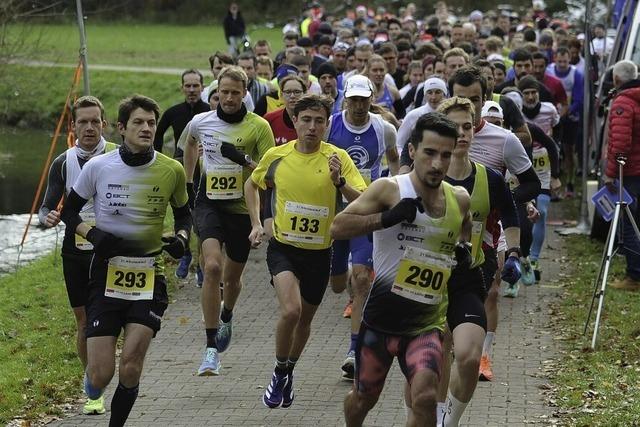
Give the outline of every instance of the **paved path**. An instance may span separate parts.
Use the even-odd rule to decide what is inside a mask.
[[[150,67],[130,66],[107,64],[91,64],[90,62],[89,67],[91,70],[112,71],[139,72],[161,74],[180,75],[185,70],[181,68],[157,67]],[[28,60],[18,59],[20,60],[12,60],[8,63],[36,67],[50,67],[73,68],[77,68],[77,63],[62,63],[50,61]]]
[[[198,377],[194,375],[201,359],[204,341],[198,290],[190,282],[177,291],[163,321],[163,328],[153,343],[147,359],[139,396],[130,418],[129,426],[268,426],[275,425],[298,426],[343,426],[342,401],[350,385],[340,380],[340,367],[348,344],[349,322],[341,316],[346,297],[328,291],[315,319],[309,343],[296,369],[296,399],[292,408],[269,410],[262,405],[261,396],[270,378],[274,355],[274,326],[277,310],[276,299],[267,277],[263,250],[252,252],[244,277],[245,286],[234,316],[234,336],[231,346],[222,356],[223,374],[218,377]],[[465,426],[504,426],[549,425],[553,409],[544,405],[540,387],[547,382],[544,372],[545,361],[556,357],[552,335],[547,329],[548,305],[559,293],[552,280],[544,284],[522,289],[517,299],[500,298],[500,322],[494,352],[494,382],[480,384],[461,424]],[[404,379],[395,363],[379,402],[366,419],[366,426],[404,426],[405,417],[401,394]],[[554,250],[545,247],[542,262],[544,278],[557,278],[562,265],[554,260],[560,257],[560,240],[554,232],[548,232],[549,244]],[[79,414],[53,424],[57,426],[107,426],[108,415],[89,417],[81,415],[78,407]],[[114,387],[113,383],[106,392],[109,403]]]

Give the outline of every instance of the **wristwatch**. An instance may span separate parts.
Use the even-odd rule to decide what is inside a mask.
[[[339,181],[339,183],[337,184],[334,183],[334,186],[339,189],[340,188],[342,188],[346,183],[346,178],[345,180],[344,176],[340,176]]]
[[[245,154],[244,158],[247,166],[251,164],[252,163],[252,159],[250,155],[249,154]]]

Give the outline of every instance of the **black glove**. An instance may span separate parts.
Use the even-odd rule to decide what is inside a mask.
[[[425,212],[423,208],[421,198],[417,197],[418,198],[402,198],[397,204],[387,211],[382,212],[381,219],[383,228],[388,228],[404,221],[410,222],[414,222],[418,209],[421,213]]]
[[[94,253],[102,258],[107,259],[117,255],[118,250],[121,243],[122,239],[110,233],[101,230],[93,226],[86,235],[86,240],[92,243]]]
[[[472,263],[472,257],[471,253],[472,251],[472,247],[471,243],[467,242],[458,242],[454,249],[455,258],[457,263],[456,268],[469,269]]]
[[[188,198],[188,206],[192,211],[195,207],[195,202],[196,196],[193,183],[186,183],[186,187]]]
[[[165,244],[162,249],[175,259],[178,259],[184,256],[185,252],[188,247],[188,240],[183,236],[179,234],[169,237],[164,237],[161,239]]]
[[[242,166],[247,166],[247,161],[245,155],[238,151],[236,147],[232,144],[227,142],[222,142],[220,149],[222,156]]]

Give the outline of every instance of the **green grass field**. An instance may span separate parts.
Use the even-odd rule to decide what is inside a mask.
[[[560,409],[562,425],[581,426],[631,426],[640,424],[640,323],[640,294],[620,291],[610,287],[606,290],[604,308],[596,352],[590,349],[592,330],[584,338],[582,333],[592,296],[594,281],[598,271],[602,254],[602,244],[591,241],[585,237],[569,237],[566,246],[570,261],[575,267],[571,277],[564,279],[565,291],[552,316],[557,334],[556,339],[562,342],[563,352],[552,368],[555,373],[552,391],[554,402]],[[615,257],[608,283],[624,275],[625,258]],[[595,316],[595,310],[590,323],[592,329]]]
[[[68,305],[59,256],[49,255],[23,268],[16,274],[0,278],[0,299],[4,302],[0,306],[0,424],[5,425],[12,417],[20,415],[31,420],[42,413],[59,414],[55,404],[77,395],[81,389],[82,368],[75,352],[75,321]]]
[[[88,54],[92,94],[100,98],[105,105],[107,117],[111,122],[115,121],[118,103],[123,98],[134,93],[139,93],[155,98],[163,110],[182,100],[179,77],[153,73],[147,73],[93,70],[90,64],[110,64],[145,67],[196,68],[203,72],[207,84],[210,79],[208,56],[216,50],[227,50],[221,27],[217,26],[187,26],[119,24],[109,25],[100,24],[94,25],[87,22]],[[0,80],[0,123],[24,127],[31,126],[53,129],[74,75],[71,68],[6,65],[6,72]],[[13,36],[27,34],[27,40],[39,40],[38,52],[23,59],[49,61],[65,64],[77,62],[79,43],[77,26],[70,25],[41,25],[29,27],[29,31],[23,33],[19,27],[11,27]],[[275,53],[281,45],[281,32],[277,29],[260,28],[251,32],[252,41],[265,38],[271,42]],[[82,82],[77,93],[82,94]]]
[[[86,21],[86,28],[89,63],[129,65],[152,67],[195,68],[208,72],[208,57],[217,50],[228,50],[221,26],[189,26],[116,24],[112,25],[98,24]],[[77,25],[40,25],[29,28],[31,40],[39,39],[40,49],[36,59],[66,63],[73,63],[77,61],[79,42]],[[267,39],[271,44],[274,56],[282,47],[282,34],[279,28],[271,29],[263,27],[250,30],[250,37],[253,43],[260,39]]]

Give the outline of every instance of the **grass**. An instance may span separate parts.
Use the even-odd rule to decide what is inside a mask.
[[[82,367],[76,354],[75,341],[75,322],[68,302],[59,254],[52,253],[19,269],[17,273],[0,277],[0,332],[0,426],[17,417],[29,421],[45,417],[62,415],[62,404],[75,402],[81,394]],[[179,284],[173,273],[177,262],[166,256],[168,291],[170,300]],[[165,232],[172,230],[172,216],[170,208],[165,223]]]
[[[73,78],[73,70],[68,68],[41,68],[16,65],[9,65],[10,74],[8,79],[0,80],[0,122],[21,127],[46,127],[53,129],[62,109]],[[121,99],[135,93],[144,94],[156,100],[163,110],[183,100],[180,90],[180,76],[145,73],[100,71],[91,71],[92,94],[98,97],[104,104],[108,122],[115,123],[117,116],[117,107]],[[78,95],[82,95],[82,81],[78,88]]]
[[[96,24],[88,22],[86,27],[88,42],[88,54],[92,94],[101,99],[105,105],[108,119],[115,123],[118,101],[131,94],[139,93],[149,96],[158,101],[163,110],[183,100],[180,90],[179,76],[148,73],[101,71],[91,69],[91,64],[110,64],[146,67],[197,68],[203,72],[207,84],[210,78],[208,56],[216,50],[227,50],[221,26],[174,26],[170,25]],[[6,68],[0,80],[0,123],[23,127],[54,127],[70,86],[74,71],[69,68],[31,67],[15,65],[2,65]],[[30,41],[38,40],[38,51],[25,58],[63,63],[76,63],[78,59],[79,38],[76,25],[31,25],[26,32],[16,26],[12,27],[12,35],[26,37],[26,47]],[[264,38],[270,41],[275,53],[282,45],[280,29],[259,28],[250,32],[253,41]],[[82,82],[77,92],[82,93]]]
[[[14,417],[20,415],[31,420],[43,413],[58,415],[60,411],[56,405],[79,393],[81,380],[81,365],[75,351],[75,322],[69,307],[63,280],[59,256],[49,255],[21,269],[18,273],[0,278],[0,298],[3,302],[0,309],[0,424],[4,424]]]
[[[602,244],[583,237],[574,236],[567,238],[566,245],[569,262],[574,266],[572,274],[565,279],[564,294],[554,311],[553,322],[559,338],[564,342],[562,354],[554,367],[555,374],[551,402],[559,407],[558,415],[565,424],[575,426],[628,426],[640,424],[640,294],[616,290],[610,287],[606,289],[603,314],[598,336],[597,350],[591,351],[590,346],[595,310],[587,337],[582,336],[583,327],[592,297],[594,283],[600,264],[602,253]],[[625,259],[620,257],[615,257],[609,277],[608,283],[624,275]]]
[[[88,58],[90,64],[111,64],[153,67],[196,68],[204,71],[209,69],[208,58],[215,50],[228,51],[222,27],[218,25],[201,25],[187,26],[152,24],[137,25],[126,23],[106,24],[87,21],[85,25],[87,36]],[[30,26],[28,33],[31,40],[39,39],[40,51],[36,59],[66,63],[76,63],[79,46],[79,38],[77,26],[71,23],[66,25],[40,25]],[[252,42],[262,39],[268,40],[271,44],[274,55],[282,46],[282,34],[280,28],[271,29],[263,27],[248,30]],[[20,29],[16,27],[16,33],[20,33]]]

